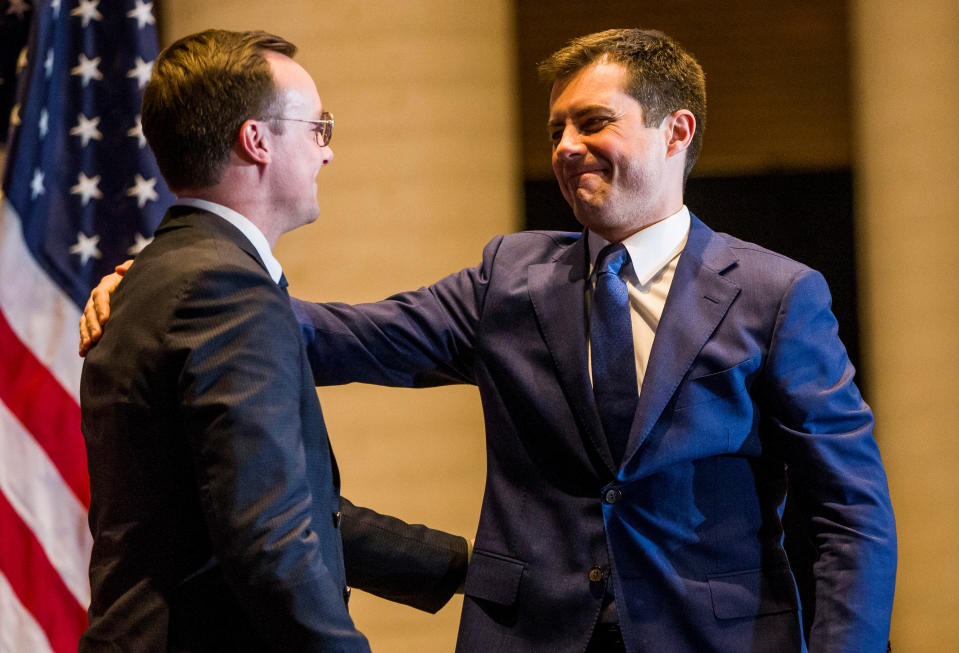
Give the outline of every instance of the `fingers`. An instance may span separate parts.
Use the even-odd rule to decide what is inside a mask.
[[[87,354],[101,335],[100,321],[97,317],[92,297],[87,302],[79,322],[80,339],[79,348],[79,354],[82,358]]]
[[[91,292],[90,298],[85,309],[85,316],[89,310],[88,322],[94,322],[97,330],[109,319],[110,313],[110,295],[115,289],[122,278],[119,273],[115,273],[105,276],[101,281]]]
[[[90,340],[88,331],[85,324],[85,320],[82,313],[79,322],[79,332],[80,338],[78,348],[78,353],[80,357],[84,357],[89,349],[89,342]]]
[[[81,357],[85,356],[102,336],[102,328],[109,318],[110,314],[110,294],[114,291],[134,261],[130,260],[116,267],[116,272],[102,278],[98,285],[93,289],[83,311],[79,325],[80,340],[78,352]]]

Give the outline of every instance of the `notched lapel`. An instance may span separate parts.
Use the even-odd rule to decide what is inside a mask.
[[[616,470],[608,444],[603,433],[589,378],[586,353],[585,318],[585,293],[587,253],[584,236],[564,251],[553,262],[530,265],[528,271],[530,297],[542,335],[555,365],[560,383],[581,431],[586,434],[600,456],[614,475]]]
[[[626,461],[634,456],[647,437],[695,359],[726,314],[740,290],[739,286],[724,276],[723,272],[737,263],[736,256],[715,233],[693,216],[687,245],[680,258],[653,344],[627,449]]]

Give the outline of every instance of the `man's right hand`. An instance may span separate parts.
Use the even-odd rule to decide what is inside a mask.
[[[115,268],[115,272],[102,278],[98,284],[91,292],[79,322],[80,341],[79,346],[79,353],[81,357],[85,356],[102,336],[102,328],[110,316],[110,295],[119,284],[123,276],[133,264],[133,259],[126,261]]]

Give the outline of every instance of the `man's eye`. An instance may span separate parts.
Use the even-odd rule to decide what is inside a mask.
[[[600,130],[608,124],[612,120],[608,117],[593,117],[585,120],[580,127],[581,131],[588,133],[592,133]]]

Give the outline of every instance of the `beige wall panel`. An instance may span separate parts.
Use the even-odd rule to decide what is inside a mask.
[[[954,67],[959,59],[959,5],[953,0],[919,0],[908,5],[890,0],[858,0],[852,4],[858,185],[857,198],[863,285],[864,360],[868,368],[880,442],[886,462],[898,529],[900,553],[892,638],[894,650],[918,653],[954,650],[959,639],[959,559],[956,555],[959,527],[959,442],[954,431],[959,420],[959,276],[955,269],[959,247],[959,183],[959,133],[951,123],[959,111],[959,78]]]
[[[164,45],[179,36],[210,27],[271,30],[299,45],[298,61],[314,76],[325,107],[335,114],[334,163],[319,174],[320,218],[315,224],[282,237],[276,251],[297,297],[320,300],[367,301],[423,285],[480,260],[483,245],[495,234],[515,231],[519,224],[519,183],[514,118],[512,9],[506,0],[454,4],[438,0],[384,1],[287,2],[164,0],[161,15]],[[480,399],[474,387],[407,390],[352,385],[319,391],[343,478],[344,493],[354,501],[411,520],[472,536],[476,528],[485,475],[485,453]],[[453,649],[461,602],[458,596],[435,617],[354,591],[350,612],[377,652],[447,652]]]

